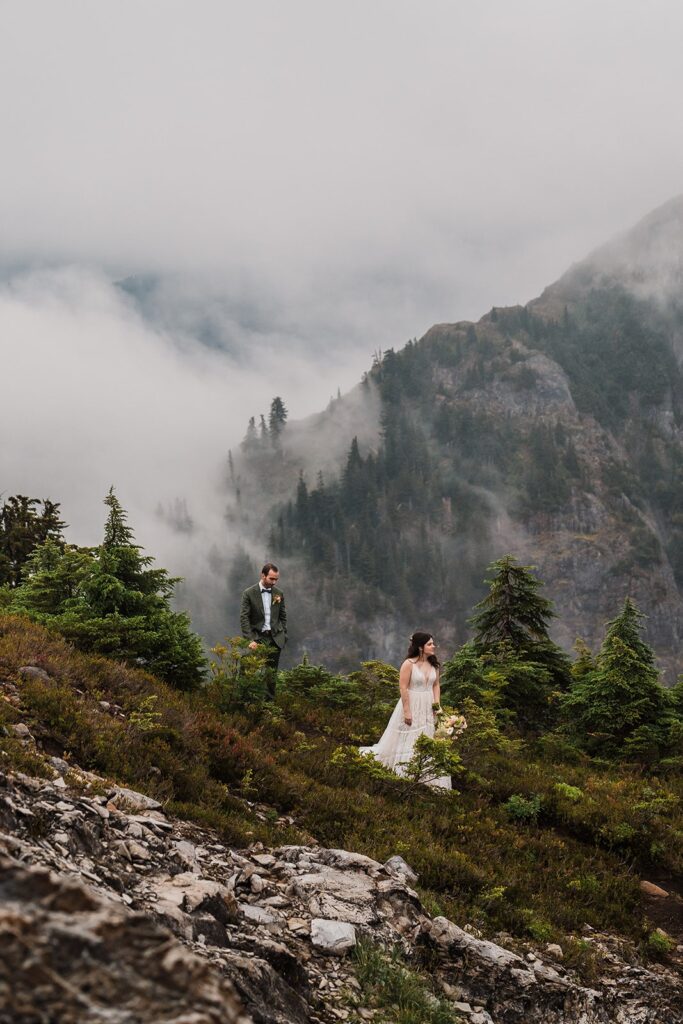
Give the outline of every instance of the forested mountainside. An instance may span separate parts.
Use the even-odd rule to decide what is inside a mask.
[[[579,635],[592,647],[628,594],[647,615],[646,632],[671,680],[679,670],[683,611],[683,197],[657,210],[631,231],[578,264],[526,306],[493,309],[477,323],[437,324],[420,340],[378,355],[359,388],[310,420],[295,425],[276,420],[249,431],[239,453],[231,456],[229,521],[248,538],[268,536],[270,557],[283,558],[295,645],[342,667],[362,657],[401,658],[409,631],[420,625],[435,631],[445,654],[468,637],[466,618],[483,593],[486,564],[508,552],[535,565],[557,610],[554,637],[569,650]],[[237,553],[233,574],[235,584],[254,574],[245,556]]]

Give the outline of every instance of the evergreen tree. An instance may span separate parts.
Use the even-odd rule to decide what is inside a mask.
[[[581,638],[577,638],[574,647],[576,654],[576,658],[571,667],[571,674],[574,681],[582,679],[595,670],[596,666],[596,662],[588,646]]]
[[[521,724],[534,727],[546,724],[552,711],[553,693],[568,689],[570,681],[570,659],[550,638],[547,627],[554,616],[551,602],[541,596],[538,591],[542,584],[531,572],[531,567],[518,565],[514,556],[507,555],[490,565],[489,594],[475,607],[475,614],[469,621],[476,631],[471,646],[472,653],[487,661],[489,677],[484,679],[487,690],[497,671],[501,678],[496,681],[502,708],[514,713]],[[473,697],[476,687],[472,684],[470,692]]]
[[[628,597],[619,616],[610,622],[594,668],[578,676],[570,692],[562,698],[562,708],[567,728],[588,752],[610,757],[627,754],[651,761],[666,750],[669,734],[676,716],[671,695],[661,686],[652,650],[640,635],[643,616]]]
[[[342,491],[344,503],[348,511],[352,515],[360,510],[363,500],[366,495],[366,484],[363,459],[360,453],[357,437],[354,437],[347,455],[347,460],[342,479]]]
[[[116,496],[112,485],[104,502],[109,509],[104,531],[103,548],[114,548],[120,546],[133,547],[133,534],[131,528],[127,524],[127,514]]]
[[[22,585],[13,593],[12,610],[22,612],[46,622],[45,616],[57,616],[68,610],[73,610],[83,603],[86,582],[96,570],[96,560],[92,549],[85,549],[70,545],[61,545],[49,538],[44,544],[34,549],[24,566]]]
[[[152,568],[153,558],[142,554],[127,523],[127,514],[112,489],[104,500],[109,509],[102,546],[94,550],[60,546],[51,539],[35,550],[25,567],[22,585],[16,589],[10,610],[22,612],[59,632],[81,649],[115,657],[146,668],[180,689],[192,689],[199,685],[203,678],[205,661],[200,638],[192,632],[188,615],[172,611],[170,603],[178,578],[170,577],[165,569]]]
[[[670,692],[670,701],[672,709],[677,718],[683,726],[683,675],[680,675],[675,685]]]
[[[515,653],[523,656],[536,655],[539,649],[550,645],[554,647],[548,633],[549,622],[555,617],[551,602],[540,595],[539,590],[542,584],[532,573],[532,567],[518,565],[515,556],[507,555],[488,566],[493,578],[486,580],[490,587],[488,595],[475,607],[475,615],[469,620],[475,630],[474,645],[482,651],[506,642]],[[561,668],[568,670],[569,665],[567,656],[557,648]]]
[[[301,470],[297,487],[296,502],[296,516],[299,527],[302,531],[306,531],[308,525],[309,513],[309,499],[307,486],[304,477],[303,472]]]
[[[99,615],[116,614],[126,616],[146,615],[152,612],[166,608],[176,585],[181,579],[170,577],[166,569],[152,569],[153,557],[141,554],[141,549],[134,541],[133,530],[127,525],[127,513],[121,505],[112,486],[104,502],[110,510],[105,524],[104,539],[98,554],[98,570],[88,584],[88,599],[90,607]]]
[[[242,450],[246,453],[253,451],[258,446],[258,441],[256,428],[255,417],[251,416],[249,419],[245,436],[241,443]]]
[[[494,659],[478,651],[470,640],[462,646],[442,667],[441,676],[441,695],[444,703],[461,707],[465,700],[472,700],[480,707],[486,707],[498,711],[503,705],[503,693],[506,683],[505,677],[496,667]]]
[[[286,423],[288,412],[281,398],[276,395],[271,403],[269,418],[269,428],[271,436],[274,441],[278,439],[284,428]]]
[[[17,495],[9,498],[0,508],[0,585],[5,584],[11,588],[19,587],[21,580],[22,570],[34,549],[49,539],[58,542],[62,541],[64,524],[59,515],[60,505],[47,499],[42,500],[21,495]],[[37,510],[42,504],[42,511]]]

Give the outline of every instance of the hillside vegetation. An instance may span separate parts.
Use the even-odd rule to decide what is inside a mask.
[[[469,727],[453,748],[448,741],[432,741],[407,779],[400,779],[357,753],[357,746],[377,740],[397,699],[397,669],[379,662],[366,662],[344,676],[305,661],[280,676],[276,703],[266,704],[262,661],[237,638],[216,648],[208,680],[184,692],[141,669],[138,648],[110,657],[79,651],[59,635],[59,617],[45,625],[30,621],[25,589],[21,599],[24,615],[0,615],[0,748],[3,765],[29,773],[52,773],[46,756],[54,755],[160,798],[170,812],[215,827],[232,845],[316,841],[365,853],[381,861],[399,852],[419,874],[422,894],[430,907],[491,934],[501,931],[539,941],[561,938],[571,960],[591,975],[591,953],[580,932],[586,924],[637,938],[656,955],[667,954],[642,903],[638,879],[649,874],[675,880],[683,871],[682,692],[660,686],[650,650],[640,637],[638,612],[628,600],[609,628],[597,659],[582,649],[573,663],[548,637],[551,609],[532,573],[509,556],[492,566],[489,594],[474,612],[473,639],[443,666],[443,702],[465,713]],[[436,791],[420,783],[429,760],[447,755],[453,772],[454,792]],[[28,557],[17,593],[35,580],[39,559]],[[35,747],[14,735],[13,724],[25,722],[38,743]]]

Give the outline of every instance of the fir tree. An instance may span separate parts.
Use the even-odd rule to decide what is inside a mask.
[[[551,602],[540,595],[539,590],[542,584],[532,573],[531,566],[518,565],[514,556],[507,555],[488,566],[493,578],[486,580],[490,587],[488,595],[475,607],[475,615],[469,620],[475,631],[474,645],[482,651],[504,643],[508,644],[517,655],[528,656],[537,653],[539,646],[544,648],[551,643],[548,631],[549,622],[555,617]],[[559,661],[568,668],[568,660],[564,654]]]
[[[244,547],[239,545],[235,550],[231,558],[228,571],[228,588],[230,593],[238,595],[253,583],[258,577],[258,568]]]
[[[0,508],[0,585],[5,584],[12,589],[20,585],[23,568],[34,549],[49,539],[61,543],[65,524],[59,517],[60,505],[47,499],[42,500],[21,495],[17,495],[9,498]],[[37,510],[42,504],[42,511]]]
[[[45,616],[57,616],[68,610],[72,610],[84,603],[85,584],[97,569],[93,549],[79,548],[73,545],[62,545],[49,538],[45,543],[35,549],[29,557],[23,569],[23,580],[21,586],[13,593],[12,610],[22,612],[45,621]]]
[[[102,546],[94,550],[61,546],[51,539],[35,550],[25,567],[22,584],[16,590],[9,610],[22,612],[59,632],[81,649],[115,657],[146,668],[180,689],[192,689],[199,685],[203,678],[205,661],[200,638],[192,632],[188,615],[172,611],[170,603],[178,578],[171,577],[166,570],[152,567],[153,557],[142,554],[127,523],[127,514],[112,489],[104,500],[109,509]]]
[[[89,584],[89,604],[99,615],[120,614],[127,616],[144,615],[167,607],[175,586],[181,580],[169,576],[167,570],[150,568],[154,561],[153,556],[142,555],[140,546],[135,543],[132,529],[127,525],[127,515],[112,488],[103,502],[110,509],[105,525],[103,544],[99,550],[98,571]]]
[[[103,544],[104,548],[113,548],[119,546],[132,546],[133,534],[127,523],[127,514],[116,496],[112,485],[103,503],[109,508],[109,513],[105,524]]]
[[[579,675],[570,692],[562,698],[562,708],[567,728],[584,748],[592,753],[610,757],[630,754],[636,757],[644,754],[647,761],[654,759],[666,749],[669,734],[676,716],[671,695],[661,686],[652,648],[640,637],[643,617],[631,599],[627,598],[619,616],[610,622],[594,668]]]
[[[281,398],[276,395],[271,403],[269,418],[269,428],[271,436],[274,441],[278,439],[284,429],[287,419],[287,410]]]
[[[570,681],[570,659],[551,639],[548,632],[549,623],[554,616],[551,602],[541,596],[538,592],[542,584],[531,572],[531,567],[518,565],[514,557],[508,554],[490,565],[489,594],[475,607],[475,614],[469,621],[476,631],[470,650],[488,663],[489,677],[483,679],[481,686],[487,691],[493,679],[489,672],[498,672],[501,677],[495,684],[501,695],[501,706],[516,715],[520,723],[533,727],[547,724],[552,711],[553,693],[568,689]],[[471,692],[477,689],[472,682]]]
[[[306,531],[309,519],[309,499],[307,486],[304,477],[303,472],[301,470],[297,487],[296,502],[296,517],[297,523],[302,531]]]
[[[572,679],[576,681],[582,679],[595,670],[596,666],[596,662],[589,648],[583,639],[577,638],[574,645],[574,649],[576,653],[576,658],[572,665],[571,670]]]

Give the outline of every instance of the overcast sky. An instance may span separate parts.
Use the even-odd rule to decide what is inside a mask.
[[[308,415],[358,379],[376,351],[421,335],[434,322],[478,317],[492,306],[527,301],[589,250],[683,190],[683,135],[681,129],[683,6],[675,0],[270,0],[0,0],[0,267],[0,341],[4,379],[0,415],[0,493],[51,494],[85,535],[101,518],[101,497],[111,481],[136,514],[212,480],[222,454],[242,436],[247,415],[265,410],[273,394],[282,394],[293,416]],[[176,292],[217,307],[232,353],[208,352],[192,338],[192,316],[181,326],[142,318],[111,283],[130,274],[166,274]]]

